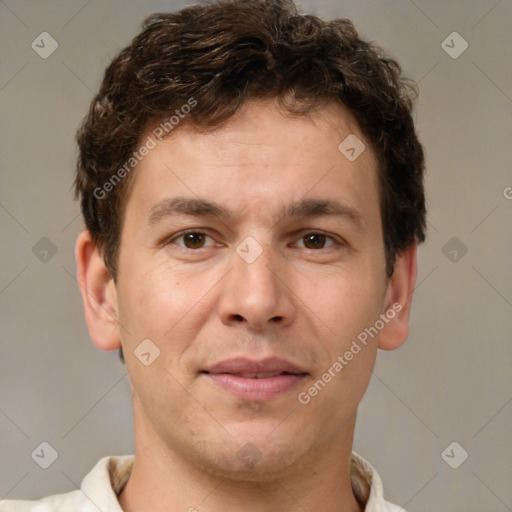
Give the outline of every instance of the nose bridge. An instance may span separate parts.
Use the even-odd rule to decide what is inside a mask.
[[[292,319],[293,309],[287,289],[281,281],[277,267],[279,263],[279,255],[273,253],[271,242],[261,244],[253,237],[247,237],[237,246],[232,258],[232,270],[229,274],[228,281],[224,287],[220,310],[223,322],[244,321],[254,327],[261,328],[269,321],[277,321],[284,323]]]
[[[236,249],[236,254],[233,258],[234,272],[235,278],[239,280],[240,288],[244,290],[243,296],[250,298],[252,296],[258,299],[258,294],[264,294],[264,297],[268,303],[276,299],[279,292],[279,286],[277,277],[273,268],[276,264],[277,256],[272,253],[272,247],[270,242],[261,245],[254,237],[247,237]]]

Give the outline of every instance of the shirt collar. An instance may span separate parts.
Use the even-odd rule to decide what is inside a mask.
[[[129,479],[135,458],[133,455],[103,457],[82,481],[81,490],[86,497],[96,505],[99,509],[114,512],[122,512],[117,498]],[[384,501],[382,481],[373,466],[364,458],[353,452],[351,459],[351,484],[356,498],[366,512],[390,512],[396,508]]]

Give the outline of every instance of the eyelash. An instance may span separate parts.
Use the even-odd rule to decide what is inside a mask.
[[[330,246],[319,249],[309,249],[304,246],[304,249],[315,252],[318,252],[323,249],[327,249],[331,248],[335,246],[343,247],[347,245],[344,241],[337,240],[334,236],[325,233],[321,231],[310,231],[304,232],[303,230],[303,235],[299,237],[299,240],[309,235],[322,235],[329,239],[333,242]],[[170,238],[164,241],[163,245],[171,245],[174,241],[182,238],[189,234],[202,234],[213,239],[213,237],[203,230],[199,229],[192,229],[177,233]],[[179,245],[179,247],[187,251],[197,252],[202,249],[206,249],[208,247],[201,247],[197,249],[194,249]]]

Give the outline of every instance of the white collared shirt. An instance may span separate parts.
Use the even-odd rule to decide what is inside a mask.
[[[6,500],[0,501],[0,512],[96,512],[100,510],[104,512],[123,512],[117,498],[129,479],[134,459],[134,455],[119,456],[105,457],[101,459],[82,481],[80,489],[68,493],[49,496],[36,501],[18,500]],[[365,503],[365,512],[406,512],[405,510],[384,500],[382,481],[378,474],[368,461],[353,452],[351,463],[351,483],[356,497],[360,503]]]

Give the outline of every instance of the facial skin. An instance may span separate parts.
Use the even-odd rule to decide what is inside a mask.
[[[274,101],[247,104],[226,125],[204,134],[185,124],[151,150],[135,170],[123,221],[117,283],[111,280],[87,230],[78,237],[76,255],[88,326],[94,343],[103,350],[115,350],[122,345],[132,386],[135,432],[136,461],[129,481],[119,500],[124,510],[188,510],[307,511],[360,510],[350,487],[350,457],[358,405],[367,387],[378,348],[393,349],[405,342],[416,271],[416,244],[399,255],[391,281],[386,279],[376,159],[369,147],[352,163],[337,148],[350,133],[365,141],[353,118],[342,108],[331,104],[306,117],[292,117],[281,112]],[[224,360],[239,357],[258,362],[268,357],[284,358],[305,373],[292,388],[265,399],[236,395],[218,385],[204,370]],[[403,308],[306,406],[296,397],[316,382],[351,345],[361,331],[375,323],[396,302]],[[161,203],[178,197],[212,202],[231,213],[231,218],[167,213]],[[336,201],[354,214],[287,216],[291,203]],[[161,354],[147,367],[133,353],[144,339],[151,339]],[[263,250],[253,262],[247,263],[236,249]],[[183,236],[183,230],[205,233],[194,237]],[[244,246],[247,236],[255,240]]]

